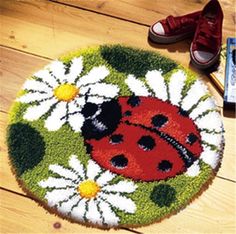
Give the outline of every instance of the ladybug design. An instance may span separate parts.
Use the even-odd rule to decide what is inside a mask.
[[[88,102],[83,109],[83,113],[86,118],[82,131],[84,137],[90,153],[93,159],[103,167],[111,171],[136,180],[150,181],[166,179],[175,176],[184,172],[199,158],[202,151],[200,134],[195,124],[181,108],[153,97],[145,97],[132,96],[128,97],[120,97],[116,100],[105,102],[99,106]]]

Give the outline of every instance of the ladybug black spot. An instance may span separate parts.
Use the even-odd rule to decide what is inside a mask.
[[[128,99],[127,104],[130,105],[131,107],[135,107],[139,106],[141,101],[139,97],[137,96],[132,96]]]
[[[160,207],[165,207],[165,206],[169,207],[172,203],[176,201],[176,190],[171,186],[167,184],[161,184],[154,187],[152,192],[151,193],[150,198],[154,203]]]
[[[92,103],[86,103],[83,108],[81,112],[84,116],[86,118],[94,115],[98,109],[98,106],[96,104]]]
[[[116,135],[112,135],[110,138],[110,143],[113,144],[118,144],[123,142],[123,135],[119,134],[114,134]]]
[[[168,117],[165,116],[161,114],[158,114],[152,117],[152,123],[156,128],[160,128],[161,127],[168,122]]]
[[[169,172],[172,168],[173,164],[167,160],[162,160],[158,165],[157,169],[164,172]]]
[[[130,111],[126,111],[123,115],[124,117],[129,116],[133,115],[132,114],[132,112]]]
[[[128,159],[122,154],[118,155],[117,155],[113,157],[110,161],[112,165],[113,166],[118,169],[122,169],[126,167],[128,164]]]
[[[186,140],[186,144],[187,143],[191,145],[195,143],[198,139],[198,138],[195,134],[191,133],[187,136]]]
[[[179,109],[179,112],[178,112],[181,116],[188,117],[188,112],[182,109]]]
[[[138,140],[137,144],[138,142],[139,147],[143,149],[144,151],[148,151],[152,150],[155,146],[156,144],[154,139],[152,138],[154,137],[148,136],[143,136]]]

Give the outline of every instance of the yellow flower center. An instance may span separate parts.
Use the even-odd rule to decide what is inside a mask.
[[[75,85],[69,84],[63,84],[54,89],[54,95],[58,100],[63,101],[69,102],[70,101],[74,99],[79,92],[79,90]]]
[[[96,197],[97,193],[100,191],[100,187],[99,186],[95,181],[91,180],[86,180],[79,184],[78,188],[77,189],[77,190],[80,194],[81,197],[84,198],[90,199]]]

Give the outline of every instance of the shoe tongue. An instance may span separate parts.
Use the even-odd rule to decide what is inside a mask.
[[[214,16],[208,15],[204,17],[206,20],[208,24],[215,24],[216,22],[216,18]]]

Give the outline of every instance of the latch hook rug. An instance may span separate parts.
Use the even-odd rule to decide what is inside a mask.
[[[104,228],[117,227],[135,227],[154,223],[177,212],[188,204],[207,187],[219,167],[224,145],[222,121],[214,100],[203,83],[197,79],[195,75],[175,62],[156,53],[118,45],[105,45],[73,52],[53,62],[27,79],[11,109],[7,137],[10,159],[17,178],[21,185],[47,209],[69,220],[91,226]]]

